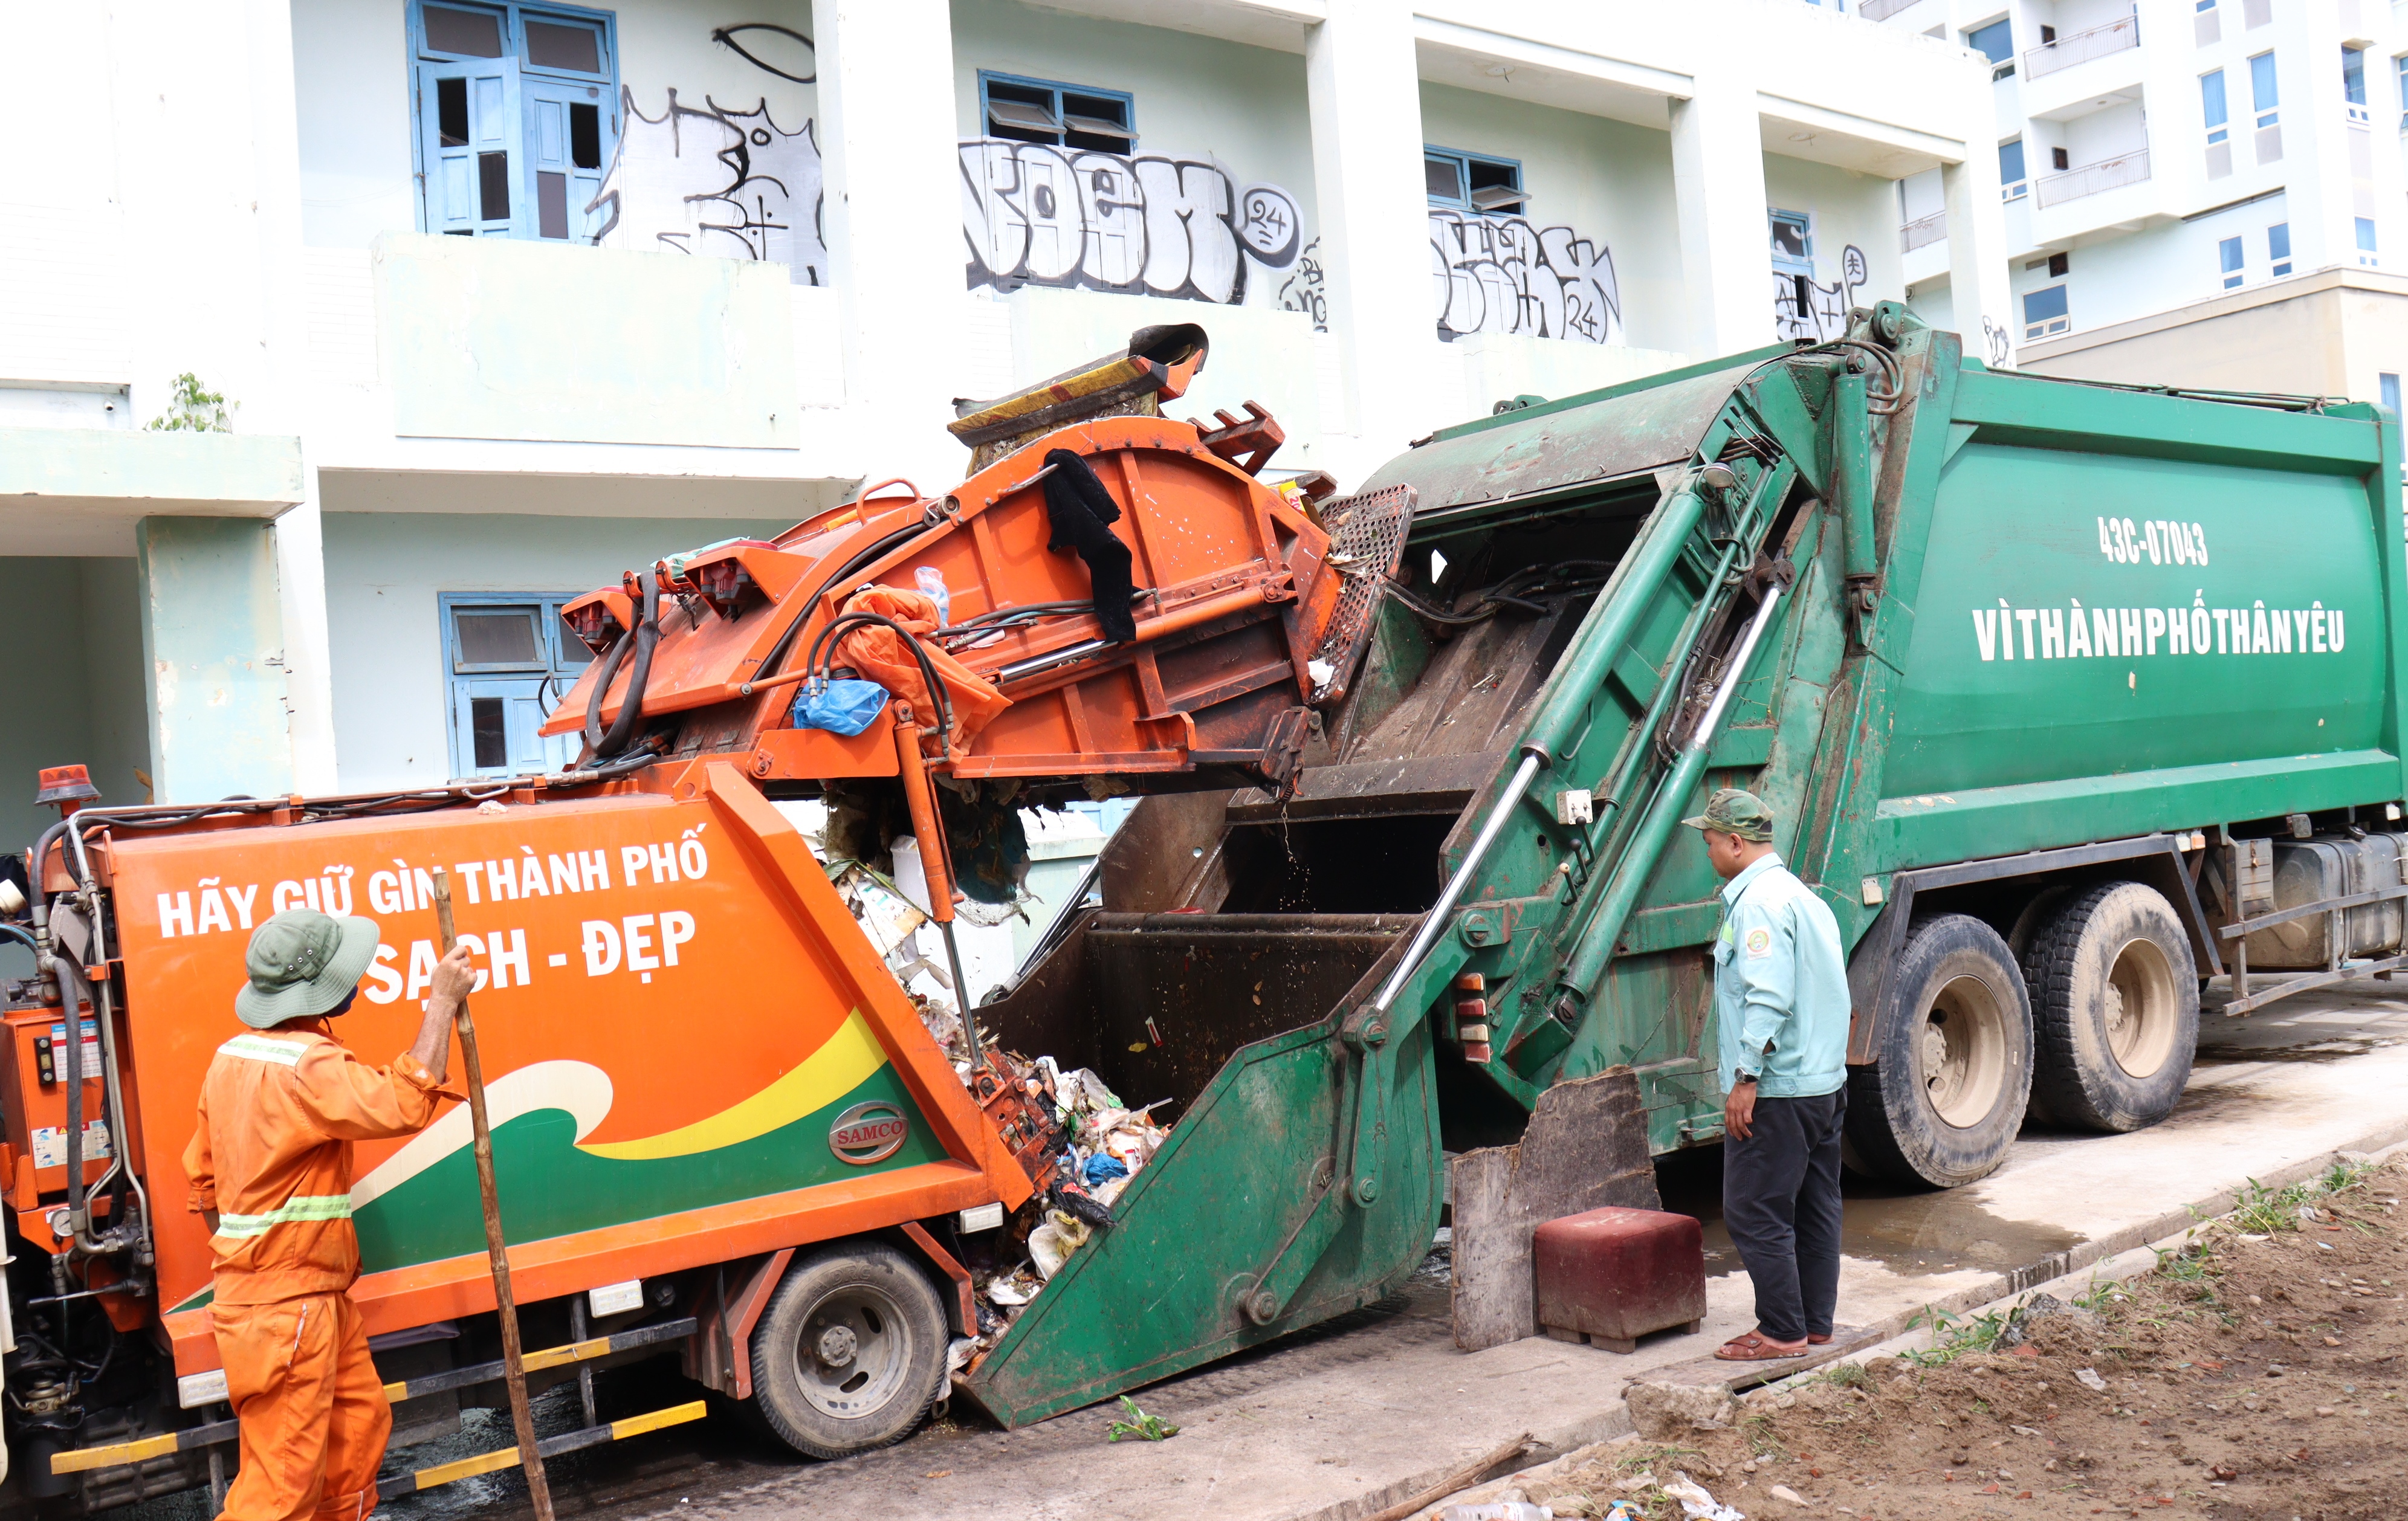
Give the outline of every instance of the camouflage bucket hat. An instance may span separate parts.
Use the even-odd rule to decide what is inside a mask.
[[[1703,813],[1681,821],[1689,827],[1727,833],[1754,842],[1770,842],[1773,816],[1769,807],[1750,791],[1725,788],[1713,792]]]
[[[322,1014],[340,1004],[358,983],[374,958],[380,942],[380,929],[373,920],[356,917],[337,918],[312,910],[300,909],[276,913],[252,935],[246,955],[247,984],[236,995],[237,1017],[254,1028],[268,1028],[287,1020]]]

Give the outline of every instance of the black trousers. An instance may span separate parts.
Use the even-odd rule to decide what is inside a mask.
[[[1723,1217],[1755,1287],[1758,1328],[1769,1339],[1784,1342],[1832,1332],[1840,1271],[1842,1213],[1841,1143],[1846,1089],[1811,1098],[1759,1098],[1749,1139],[1725,1138]]]

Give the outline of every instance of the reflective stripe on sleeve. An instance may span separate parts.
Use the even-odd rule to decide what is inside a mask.
[[[218,1049],[218,1055],[290,1066],[296,1065],[301,1055],[308,1050],[308,1046],[250,1035],[242,1035],[230,1040]]]
[[[221,1212],[217,1236],[237,1239],[258,1236],[278,1224],[296,1222],[318,1222],[351,1219],[353,1211],[350,1194],[338,1196],[297,1196],[275,1211],[251,1215]]]

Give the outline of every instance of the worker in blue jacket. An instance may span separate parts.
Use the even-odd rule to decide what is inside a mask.
[[[1770,1360],[1791,1356],[1831,1340],[1839,1281],[1842,1214],[1840,1170],[1851,1002],[1838,927],[1831,911],[1784,865],[1771,844],[1772,813],[1760,798],[1743,790],[1715,791],[1702,814],[1683,822],[1702,831],[1708,856],[1724,885],[1725,919],[1713,947],[1720,1069],[1726,1094],[1724,1219],[1755,1288],[1757,1327],[1716,1350],[1725,1360]]]

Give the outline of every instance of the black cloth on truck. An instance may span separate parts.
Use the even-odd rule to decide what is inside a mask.
[[[1134,642],[1132,552],[1108,526],[1122,515],[1083,456],[1066,449],[1054,449],[1045,455],[1045,465],[1054,467],[1042,482],[1051,530],[1049,551],[1074,550],[1089,568],[1096,614],[1105,638],[1113,642]]]

